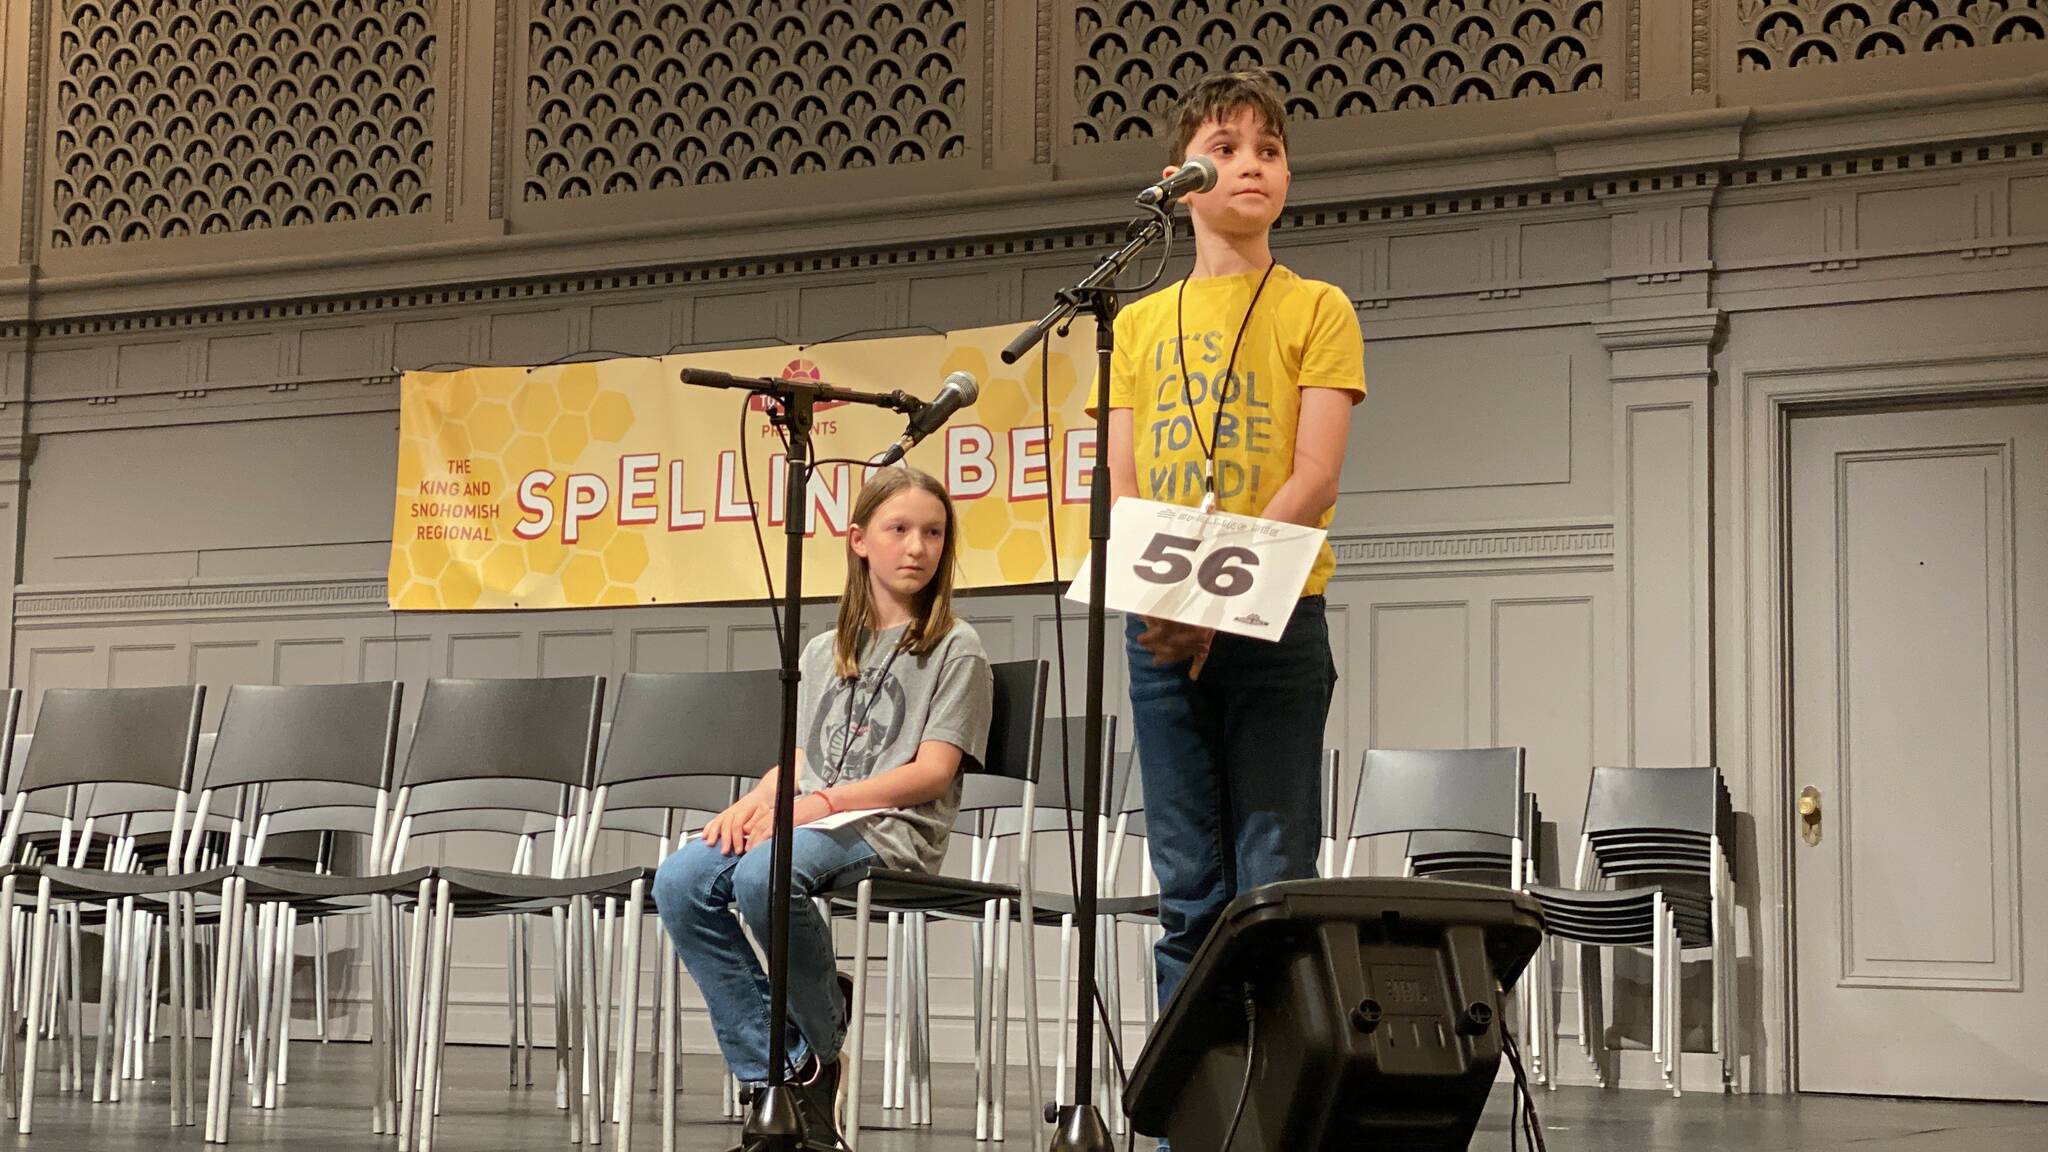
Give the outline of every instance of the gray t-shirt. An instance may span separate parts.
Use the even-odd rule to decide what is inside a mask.
[[[973,627],[957,620],[951,632],[923,657],[898,649],[904,625],[871,633],[861,653],[859,680],[842,679],[834,670],[835,632],[827,631],[810,641],[802,654],[799,716],[804,718],[801,789],[807,792],[891,770],[914,759],[923,740],[942,740],[963,750],[962,772],[985,753],[992,713],[993,679],[987,655]],[[944,796],[911,809],[880,811],[853,824],[884,867],[937,872],[962,798],[958,773]]]

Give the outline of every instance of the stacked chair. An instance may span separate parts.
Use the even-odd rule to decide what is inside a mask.
[[[1589,788],[1574,888],[1532,886],[1553,937],[1574,943],[1581,959],[1580,1034],[1585,1053],[1606,1083],[1606,995],[1600,962],[1602,948],[1649,948],[1653,967],[1651,1050],[1673,1095],[1683,1092],[1680,960],[1685,949],[1709,949],[1711,954],[1714,1043],[1720,1055],[1724,1091],[1733,1088],[1734,1073],[1732,964],[1726,950],[1732,931],[1732,803],[1718,769],[1711,767],[1670,768],[1595,768]]]
[[[1540,821],[1537,803],[1525,790],[1525,750],[1519,746],[1471,749],[1396,750],[1372,749],[1365,754],[1344,852],[1343,875],[1356,875],[1360,847],[1373,836],[1406,835],[1403,875],[1490,882],[1518,892],[1530,888]],[[1515,1010],[1535,1077],[1544,1078],[1550,1057],[1550,964],[1529,965],[1527,978],[1518,988]]]

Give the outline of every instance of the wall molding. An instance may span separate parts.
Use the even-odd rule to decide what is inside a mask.
[[[238,578],[109,583],[22,584],[14,590],[16,627],[22,631],[133,621],[146,623],[374,615],[387,615],[385,578],[379,573],[335,576]],[[1604,521],[1546,522],[1519,525],[1453,526],[1337,534],[1330,538],[1340,576],[1421,575],[1483,571],[1610,568],[1613,560],[1613,524]]]
[[[250,620],[287,616],[380,615],[386,613],[386,579],[381,575],[300,578],[226,579],[108,584],[20,585],[14,593],[15,628],[23,630],[128,621],[163,623],[224,618]]]
[[[1330,543],[1337,560],[1337,577],[1410,576],[1563,569],[1608,569],[1613,565],[1614,527],[1609,521],[1562,522],[1546,521],[1516,525],[1462,526],[1333,534]]]

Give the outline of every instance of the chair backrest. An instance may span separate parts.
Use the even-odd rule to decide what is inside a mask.
[[[404,685],[391,681],[317,685],[234,685],[229,688],[211,758],[198,780],[205,789],[292,782],[348,785],[374,792],[390,788]]]
[[[1595,767],[1589,787],[1582,831],[1590,836],[1619,832],[1652,831],[1709,836],[1717,835],[1722,794],[1720,775],[1716,767],[1645,768],[1641,767]]]
[[[596,779],[616,797],[622,785],[638,781],[667,780],[688,777],[758,778],[780,759],[781,687],[778,670],[665,674],[629,673],[621,681],[615,711]]]
[[[963,770],[1036,782],[1040,769],[1040,741],[1046,698],[1048,666],[1044,660],[999,661],[991,665],[993,680],[993,705],[986,751],[977,764],[963,764]]]
[[[1079,792],[1083,784],[1085,744],[1085,717],[1048,717],[1043,724],[1040,746],[1040,768],[1036,798],[1037,807],[1046,812],[1083,811]],[[1106,714],[1103,718],[1101,812],[1107,816],[1121,812],[1124,792],[1131,774],[1129,766],[1133,758],[1116,756],[1118,717]],[[1062,764],[1062,744],[1071,760],[1071,795],[1068,766]]]
[[[167,815],[185,804],[197,753],[204,689],[201,685],[150,688],[96,689],[48,689],[42,697],[37,734],[21,767],[5,831],[0,834],[0,858],[11,859],[28,820],[29,801],[39,793],[62,792],[66,799],[65,814],[76,820],[105,818],[108,824],[94,832],[127,831],[132,817],[146,814],[147,832],[170,829],[175,822]],[[84,859],[90,847],[81,822],[72,860]]]
[[[1351,838],[1420,831],[1464,831],[1519,838],[1524,769],[1524,750],[1518,747],[1474,749],[1400,750],[1373,749],[1366,752],[1349,833]]]
[[[574,789],[586,787],[592,779],[605,679],[599,676],[522,679],[431,679],[427,683],[400,783],[410,791],[407,813],[415,817],[414,832],[509,829],[498,817],[509,812],[560,814]]]
[[[43,692],[34,741],[21,773],[18,790],[30,792],[83,784],[131,784],[172,793],[184,791],[191,781],[205,691],[203,686],[171,686],[144,688],[52,688]]]

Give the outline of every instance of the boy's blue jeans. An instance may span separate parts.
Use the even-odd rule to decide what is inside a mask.
[[[1278,642],[1217,633],[1199,679],[1189,680],[1190,661],[1160,667],[1137,640],[1145,622],[1134,613],[1125,620],[1133,721],[1141,765],[1150,859],[1160,887],[1160,915],[1164,932],[1155,949],[1160,1006],[1168,1004],[1224,907],[1239,893],[1274,882],[1315,877],[1321,822],[1321,766],[1324,732],[1337,675],[1329,644],[1324,596],[1302,597]]]
[[[729,857],[704,841],[692,839],[661,863],[652,886],[653,897],[678,955],[704,995],[715,1034],[729,1069],[742,1083],[759,1084],[767,1081],[769,1040],[769,987],[767,977],[731,909],[735,906],[765,950],[769,938],[771,841]],[[792,1029],[787,1046],[791,1072],[801,1068],[813,1050],[831,1057],[839,1052],[847,1028],[830,928],[810,902],[811,896],[833,888],[848,871],[874,862],[875,853],[852,827],[821,830],[800,827],[794,831],[787,1006]]]

